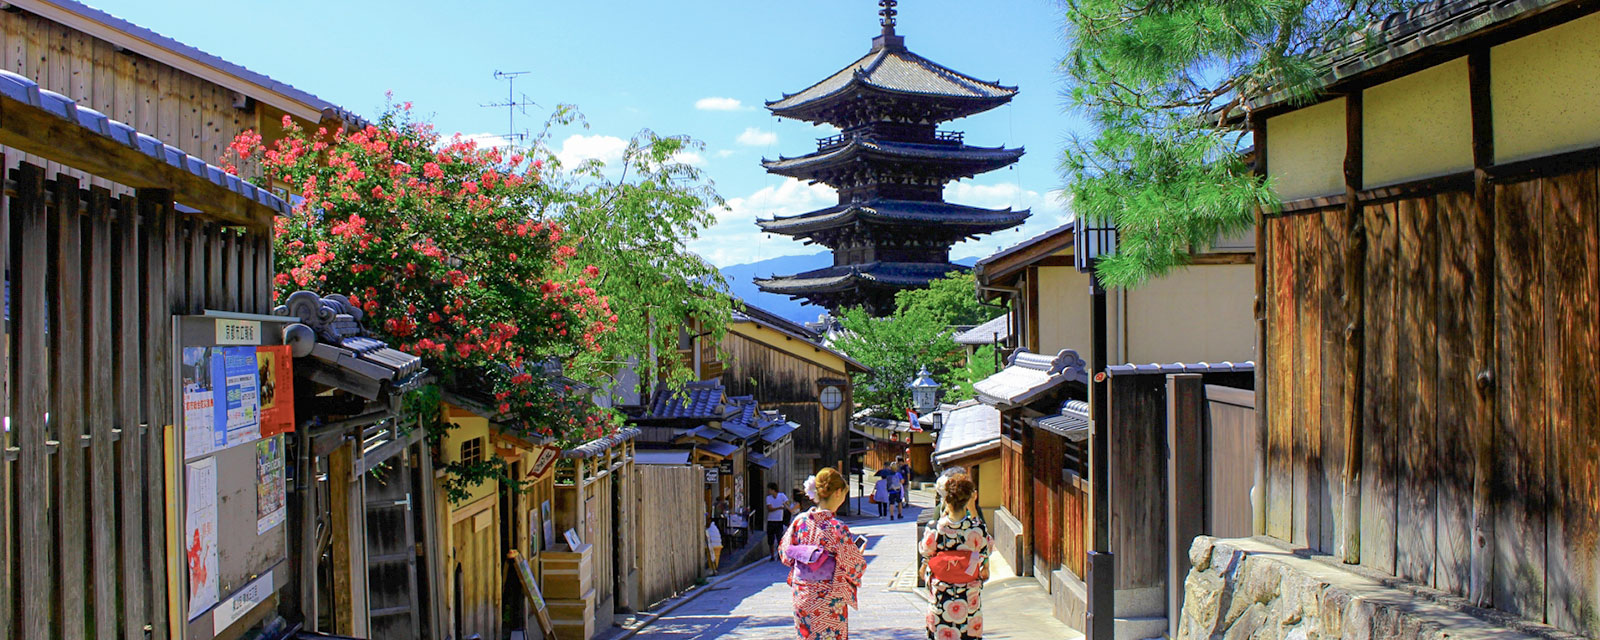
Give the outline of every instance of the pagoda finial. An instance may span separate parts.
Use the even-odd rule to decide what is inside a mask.
[[[897,12],[896,7],[899,1],[895,0],[879,0],[880,9],[879,13],[881,17],[880,20],[884,35],[895,35],[896,18]]]

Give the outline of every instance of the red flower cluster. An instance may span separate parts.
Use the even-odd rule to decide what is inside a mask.
[[[259,167],[263,183],[288,189],[294,200],[292,214],[276,222],[277,295],[304,288],[346,293],[368,316],[364,324],[403,350],[422,355],[443,380],[489,379],[506,422],[571,443],[601,432],[615,420],[581,396],[553,387],[546,378],[525,372],[538,363],[601,348],[600,337],[614,329],[617,319],[607,300],[586,283],[602,276],[594,266],[574,270],[567,264],[577,251],[563,240],[564,229],[542,215],[555,192],[539,178],[539,162],[485,148],[459,136],[443,142],[428,124],[413,121],[403,106],[362,129],[307,132],[285,117],[283,135],[267,145],[257,132],[245,131],[230,144],[223,163]]]

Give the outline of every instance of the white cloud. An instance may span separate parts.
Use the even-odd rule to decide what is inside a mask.
[[[697,110],[708,111],[736,111],[747,110],[750,108],[743,105],[740,100],[726,97],[705,97],[696,101],[694,106]]]
[[[723,149],[715,152],[716,157],[721,158],[726,158],[734,155],[736,151],[729,149]]]
[[[1015,183],[979,184],[960,182],[946,186],[945,199],[953,203],[996,209],[1006,208],[1031,210],[1032,214],[1022,225],[955,245],[951,251],[951,258],[984,257],[1066,223],[1072,218],[1062,191],[1050,190],[1043,193],[1023,188]]]
[[[785,236],[769,236],[760,232],[754,221],[758,219],[769,219],[776,216],[791,216],[831,206],[837,202],[836,192],[823,184],[809,185],[798,180],[787,179],[777,185],[765,187],[747,196],[730,198],[725,209],[716,211],[718,222],[704,232],[689,248],[717,266],[745,263],[785,255],[811,254],[821,250],[818,246],[805,244]]]
[[[620,161],[628,144],[626,140],[614,136],[596,135],[591,136],[573,135],[562,141],[560,149],[556,155],[561,164],[570,169],[589,159],[595,159],[609,165]]]
[[[702,167],[705,163],[705,159],[703,155],[697,152],[689,151],[680,151],[673,155],[672,160],[695,167]]]
[[[778,137],[776,133],[764,131],[756,127],[751,127],[746,129],[737,137],[737,143],[748,146],[768,146],[775,145],[778,141]]]

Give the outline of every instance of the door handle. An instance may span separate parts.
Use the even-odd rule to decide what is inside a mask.
[[[408,511],[411,509],[411,496],[408,492],[406,498],[398,500],[393,501],[393,506],[399,506],[404,505]]]

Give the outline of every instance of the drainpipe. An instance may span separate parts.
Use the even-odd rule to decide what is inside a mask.
[[[1108,328],[1107,293],[1098,276],[1097,268],[1090,267],[1092,335],[1090,356],[1091,426],[1090,465],[1093,527],[1087,563],[1087,597],[1086,635],[1088,640],[1113,640],[1115,623],[1114,592],[1115,577],[1114,556],[1110,549],[1109,522],[1110,518],[1109,501],[1107,390],[1109,383],[1105,373],[1108,354]]]

